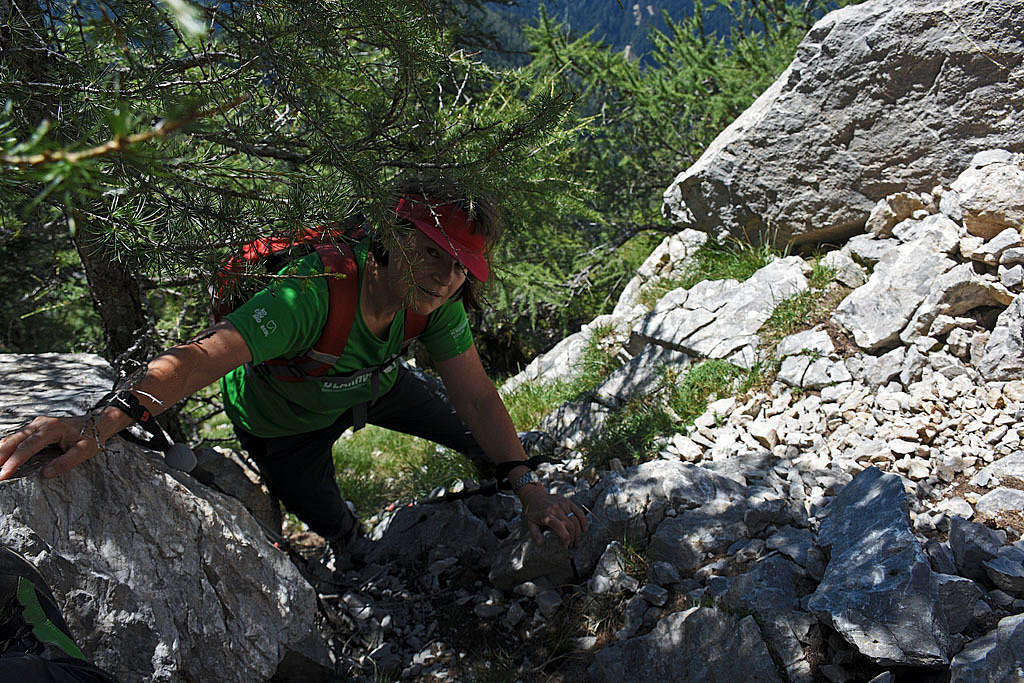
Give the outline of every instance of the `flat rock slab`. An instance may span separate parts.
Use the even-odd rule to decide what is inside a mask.
[[[610,407],[617,407],[633,398],[647,395],[657,388],[665,369],[670,367],[682,371],[689,365],[690,357],[685,353],[653,344],[648,344],[630,361],[607,377],[596,390],[596,397],[598,401]]]
[[[696,163],[679,175],[664,194],[663,214],[679,225],[711,233],[725,231],[751,241],[774,239],[776,245],[834,241],[861,232],[877,201],[899,191],[928,192],[936,185],[949,185],[978,151],[996,148],[1019,151],[1024,147],[1024,127],[1019,116],[1020,66],[1024,58],[1024,7],[1020,3],[956,2],[941,0],[875,0],[832,11],[815,24],[798,47],[793,64],[739,117],[718,136]]]
[[[822,580],[809,602],[809,608],[863,654],[880,665],[938,666],[948,663],[949,638],[945,621],[938,607],[938,586],[924,551],[911,530],[905,492],[900,477],[871,467],[859,474],[835,497],[821,526],[818,538],[819,545],[831,547],[831,555]]]
[[[755,620],[749,616],[743,618],[714,609],[697,607],[671,614],[661,619],[649,634],[628,639],[605,648],[597,654],[588,672],[590,680],[596,683],[621,683],[625,681],[660,683],[667,681],[700,681],[704,683],[765,683],[781,681]]]
[[[661,300],[655,310],[634,327],[634,334],[644,339],[700,357],[727,360],[743,367],[750,367],[757,361],[756,350],[760,342],[756,333],[768,319],[779,303],[808,288],[804,272],[806,265],[798,256],[774,260],[741,284],[733,280],[717,281],[704,281],[689,290],[673,290]]]
[[[950,683],[1003,683],[1024,680],[1024,613],[1002,619],[996,628],[984,636],[968,643],[964,649],[952,659],[950,669]]]

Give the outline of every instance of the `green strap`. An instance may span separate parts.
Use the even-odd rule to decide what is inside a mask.
[[[23,617],[27,624],[32,626],[33,633],[38,640],[44,643],[50,643],[62,650],[71,657],[86,660],[86,657],[70,637],[58,628],[47,618],[38,598],[34,584],[23,576],[19,576],[17,595],[18,600],[24,608]]]

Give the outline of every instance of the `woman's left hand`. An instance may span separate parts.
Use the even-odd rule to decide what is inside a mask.
[[[577,505],[563,496],[550,494],[542,485],[531,484],[521,490],[519,496],[524,508],[524,516],[531,534],[538,544],[542,542],[542,534],[541,527],[545,526],[551,529],[568,548],[574,547],[587,531],[589,526],[584,511]]]

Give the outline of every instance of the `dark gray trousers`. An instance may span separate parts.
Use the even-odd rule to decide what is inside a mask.
[[[329,540],[346,538],[353,530],[357,522],[343,499],[336,483],[332,449],[333,443],[353,424],[350,410],[331,425],[316,431],[283,437],[263,438],[253,435],[236,425],[234,429],[242,446],[257,464],[262,478],[270,491],[290,511],[317,533]],[[370,405],[367,410],[367,423],[430,440],[459,452],[472,460],[486,474],[491,467],[472,435],[455,413],[443,385],[439,380],[403,363],[399,365],[397,380],[393,388]]]

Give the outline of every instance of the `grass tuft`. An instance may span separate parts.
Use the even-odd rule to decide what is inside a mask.
[[[733,279],[739,281],[746,280],[781,253],[767,243],[757,246],[736,240],[721,242],[710,238],[696,252],[681,274],[656,282],[641,294],[639,302],[648,308],[653,308],[659,299],[673,289],[682,288],[688,289],[704,280],[714,280]]]

